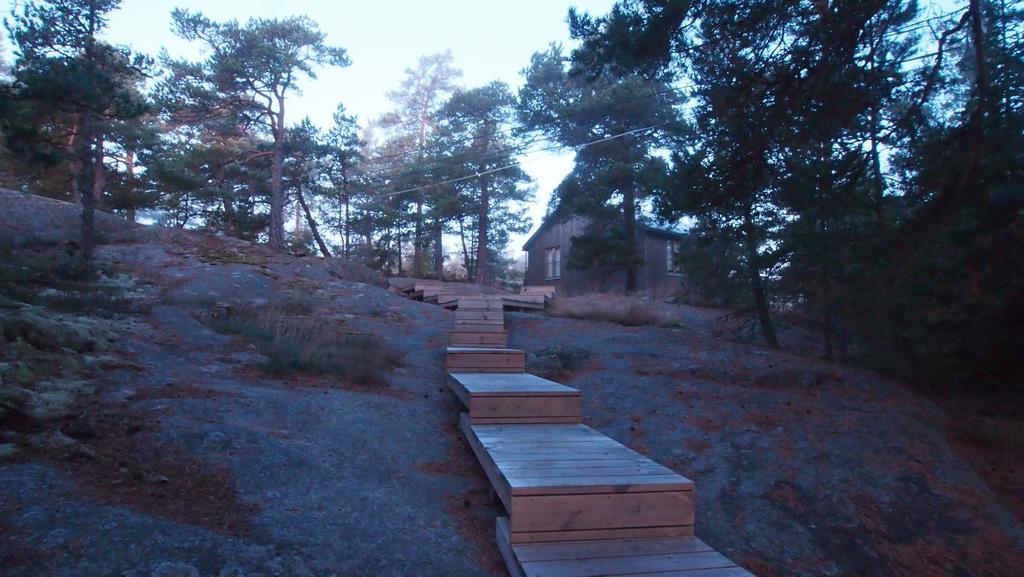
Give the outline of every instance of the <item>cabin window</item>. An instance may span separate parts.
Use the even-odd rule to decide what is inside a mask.
[[[546,279],[550,280],[560,278],[561,270],[561,262],[560,247],[551,247],[546,249]]]
[[[669,275],[682,275],[682,267],[676,259],[676,257],[680,247],[679,241],[675,240],[669,240],[667,243],[667,252],[666,269]]]

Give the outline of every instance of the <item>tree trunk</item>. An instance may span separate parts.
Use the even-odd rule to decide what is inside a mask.
[[[433,230],[434,240],[434,261],[433,268],[435,273],[439,279],[444,279],[444,263],[443,240],[443,226],[439,219],[435,222]]]
[[[225,213],[225,221],[227,225],[227,234],[233,237],[237,235],[237,228],[236,223],[237,217],[235,209],[231,198],[225,195],[222,199],[222,206]]]
[[[95,140],[95,145],[93,163],[92,193],[94,204],[98,206],[102,200],[102,196],[105,185],[105,168],[104,159],[105,153],[104,148],[105,142],[103,134],[97,134]]]
[[[82,205],[81,224],[81,242],[83,258],[88,261],[92,260],[95,243],[95,228],[94,224],[95,198],[90,180],[92,175],[89,164],[92,155],[90,150],[92,121],[90,113],[84,112],[80,124],[80,129],[78,163],[79,167],[75,176],[77,192]]]
[[[633,258],[637,256],[636,205],[636,190],[634,182],[626,182],[622,191],[623,199],[621,207],[623,219],[623,231],[627,245],[628,255],[628,260],[625,268],[626,284],[625,288],[627,293],[635,293],[639,288],[637,265]],[[630,144],[627,138],[623,138],[619,141],[623,162],[631,157]]]
[[[304,212],[308,227],[320,251],[325,258],[329,258],[332,256],[321,236],[315,221],[307,204],[304,199],[301,189],[297,187],[296,192],[296,196],[303,212]]]
[[[459,233],[463,256],[463,265],[466,270],[467,278],[474,278],[474,272],[471,270],[470,255],[467,245],[463,218],[460,215],[459,220]]]
[[[748,206],[744,218],[744,245],[746,252],[748,273],[752,294],[763,336],[767,345],[775,350],[780,348],[773,323],[760,269],[758,249],[754,235],[752,217],[750,213],[751,207]]]
[[[422,267],[422,257],[421,253],[422,241],[423,200],[422,191],[417,192],[416,207],[416,214],[414,230],[413,255],[413,276],[418,277],[422,277],[423,272]]]
[[[403,275],[402,242],[402,235],[401,230],[398,230],[396,236],[397,244],[396,248],[398,269],[398,275],[401,276]]]
[[[80,112],[77,163],[77,173],[74,177],[78,185],[73,187],[80,198],[82,206],[81,225],[81,234],[82,256],[84,260],[91,261],[93,257],[95,238],[94,216],[95,205],[92,186],[88,186],[90,177],[89,164],[91,156],[90,151],[92,140],[92,113],[83,106]],[[100,23],[100,17],[95,3],[90,3],[88,17],[89,29],[84,50],[85,58],[89,63],[95,63],[96,59],[95,50],[95,35]]]
[[[475,280],[476,284],[485,285],[488,254],[489,212],[489,188],[488,175],[480,176],[481,197],[479,215]]]
[[[278,110],[275,116],[273,131],[272,160],[270,182],[270,195],[271,213],[269,237],[269,244],[276,249],[283,249],[285,244],[284,231],[284,209],[283,170],[285,130],[284,128],[285,112],[283,97],[278,97]]]
[[[350,241],[351,231],[350,208],[350,199],[349,194],[345,191],[344,198],[344,215],[343,238],[343,248],[345,261],[350,261]]]
[[[135,154],[133,150],[127,150],[125,159],[126,165],[126,170],[129,192],[132,197],[129,202],[129,206],[126,210],[126,219],[132,223],[136,223],[136,208],[134,199],[136,191],[135,188],[135,181],[134,160]]]
[[[630,254],[626,267],[626,289],[627,293],[632,293],[637,291],[639,287],[638,282],[637,265],[633,260],[637,253],[636,246],[637,242],[636,223],[636,202],[635,191],[632,185],[628,185],[624,193],[623,205],[624,227],[624,233]]]
[[[881,168],[880,155],[878,148],[878,141],[880,118],[879,104],[876,100],[871,106],[869,131],[870,129],[870,150],[872,169],[873,200],[876,225],[881,233],[886,233],[887,225],[884,202],[885,183]],[[869,71],[874,74],[875,66],[876,46],[875,39],[872,38],[869,55]]]

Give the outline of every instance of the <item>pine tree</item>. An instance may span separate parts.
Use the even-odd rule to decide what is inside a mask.
[[[13,67],[13,83],[4,90],[4,107],[14,114],[5,115],[8,150],[30,165],[66,165],[72,198],[82,203],[81,236],[83,258],[91,259],[94,246],[94,210],[104,188],[104,137],[110,123],[138,117],[146,111],[146,102],[137,88],[148,67],[148,59],[101,41],[99,36],[107,25],[107,16],[121,4],[116,0],[56,0],[45,2],[28,1],[6,24],[16,47],[16,60]]]
[[[585,214],[600,224],[582,242],[573,265],[586,268],[602,263],[625,272],[627,292],[638,289],[637,270],[643,259],[637,245],[637,224],[640,199],[658,185],[664,164],[653,152],[676,125],[676,92],[664,83],[634,75],[618,77],[602,72],[595,75],[571,74],[560,47],[552,46],[548,51],[535,54],[525,72],[526,82],[520,92],[519,117],[524,126],[568,147],[588,146],[577,153],[573,171],[555,192],[558,199],[556,212],[561,219],[570,214]]]
[[[305,17],[291,17],[279,20],[251,18],[244,26],[235,21],[223,23],[213,22],[199,13],[175,10],[172,15],[176,34],[187,40],[200,42],[207,51],[205,60],[198,62],[168,59],[164,63],[172,73],[160,90],[169,108],[188,121],[202,122],[228,115],[235,116],[243,128],[257,127],[270,136],[270,214],[269,243],[276,248],[284,247],[284,211],[286,203],[282,179],[287,128],[286,105],[288,98],[297,91],[297,83],[302,77],[315,78],[317,66],[348,66],[350,61],[344,49],[328,45],[325,36],[313,21]]]
[[[461,179],[454,188],[461,197],[461,204],[467,212],[459,214],[460,234],[464,248],[466,240],[463,219],[476,221],[475,234],[469,239],[476,249],[473,255],[464,249],[464,264],[476,283],[483,284],[494,276],[487,266],[507,242],[509,231],[525,232],[530,226],[522,208],[516,205],[529,199],[533,191],[528,185],[531,178],[512,161],[517,149],[510,135],[511,124],[515,116],[516,99],[505,83],[493,82],[480,88],[456,91],[445,104],[440,114],[442,121],[442,145],[447,152],[445,175]]]

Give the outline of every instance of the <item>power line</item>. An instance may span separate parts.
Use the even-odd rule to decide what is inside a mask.
[[[555,142],[552,146],[530,151],[522,150],[538,142],[547,141],[554,142],[551,138],[543,135],[534,138],[528,142],[513,145],[473,159],[480,163],[504,157],[510,154],[533,154],[555,150],[575,148],[579,149],[608,140],[656,128],[661,125],[627,131],[610,137],[605,137],[576,146],[566,145]],[[374,198],[387,197],[399,195],[463,181],[514,167],[528,161],[517,161],[504,166],[445,181],[410,188],[403,190],[374,196]],[[467,151],[441,160],[439,164],[423,168],[381,175],[379,179],[384,180],[427,174],[443,167],[454,158],[472,158],[475,152]],[[900,28],[887,32],[882,37],[903,33],[919,29],[924,23],[951,16],[967,8],[961,8],[911,23]],[[618,106],[670,93],[681,93],[687,89],[696,88],[696,84],[691,83],[683,85],[674,86],[614,104]],[[936,56],[937,52],[926,53],[901,60],[896,64],[912,62]],[[522,125],[513,125],[490,133],[491,136],[516,130],[526,130]],[[695,115],[680,115],[681,120],[693,120]],[[479,137],[474,135],[466,138],[474,138]]]
[[[940,14],[914,21],[884,33],[880,36],[886,37],[912,32],[926,27],[928,23],[960,13],[968,8],[965,6]],[[674,86],[615,104],[622,105],[645,99],[673,93],[683,95],[687,89],[696,87],[692,84]],[[375,157],[369,160],[375,162],[405,158],[420,154],[421,150],[416,149]],[[380,176],[384,179],[428,173],[441,167],[441,165],[419,169],[415,169]],[[528,130],[523,126],[515,123],[505,127],[499,128],[483,136],[492,138],[500,134],[511,133],[518,130]],[[705,42],[687,47],[686,51],[709,47],[725,40],[724,39]],[[507,148],[506,152],[513,153],[516,149],[531,145],[541,140],[550,140],[544,136],[532,140],[524,145],[518,144]],[[931,54],[915,57],[902,61],[900,63],[923,59],[935,55]],[[455,143],[464,142],[478,137],[478,134],[455,140]],[[473,152],[464,152],[455,157],[471,156]]]
[[[393,192],[374,195],[373,198],[382,198],[415,192],[429,188],[451,184],[491,174],[519,166],[526,161],[517,161],[506,165],[444,181]],[[654,129],[660,125],[653,125],[647,127],[635,129],[594,140],[575,146],[562,146],[549,147],[549,149],[562,148],[573,148],[578,150],[604,142]]]

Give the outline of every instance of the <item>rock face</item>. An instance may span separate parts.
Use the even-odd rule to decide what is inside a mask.
[[[329,272],[336,277],[343,280],[368,284],[380,288],[388,288],[388,282],[380,272],[359,263],[349,261],[336,257],[323,259]]]
[[[3,216],[3,224],[0,228],[0,246],[12,246],[17,247],[38,244],[50,245],[71,241],[80,241],[80,222],[78,218],[82,208],[74,204],[0,188],[0,204],[6,212]],[[97,233],[102,236],[127,231],[137,227],[120,217],[99,211],[95,215],[95,225]]]
[[[67,399],[76,397],[105,408],[102,417],[68,414],[56,432],[0,431],[0,569],[4,577],[121,575],[484,576],[502,573],[486,479],[456,429],[457,401],[445,388],[444,349],[452,314],[438,307],[409,301],[366,283],[365,273],[188,231],[139,227],[108,235],[96,254],[101,263],[133,280],[141,306],[109,320],[85,320],[45,307],[0,302],[0,392],[0,422],[4,407],[34,406],[57,412]],[[527,369],[541,368],[582,392],[586,424],[696,481],[700,537],[761,577],[891,575],[953,577],[1014,576],[1024,564],[1024,528],[948,444],[941,410],[880,375],[717,339],[700,330],[635,327],[512,313],[507,315],[511,347],[528,351]],[[388,375],[387,387],[365,388],[318,374],[276,375],[263,370],[268,358],[247,340],[213,331],[204,319],[219,307],[276,306],[343,327],[346,333],[377,335],[405,354],[401,366]],[[28,230],[64,215],[47,242],[74,237],[78,207],[4,192],[0,196],[0,233],[28,242]],[[14,347],[44,354],[51,364],[87,372],[89,379],[39,377],[7,359]],[[174,492],[198,477],[210,481],[199,490]],[[109,450],[134,446],[127,458],[108,459]],[[121,432],[113,446],[105,444],[110,428]],[[68,461],[53,459],[54,451],[67,451]]]

